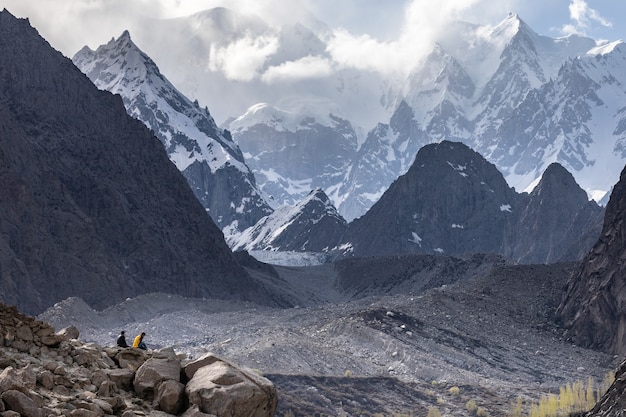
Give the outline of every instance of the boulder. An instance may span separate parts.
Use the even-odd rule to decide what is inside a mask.
[[[198,369],[186,386],[186,392],[190,403],[197,405],[201,412],[221,416],[225,415],[259,417],[269,417],[274,415],[277,405],[277,396],[276,389],[270,381],[256,374],[250,370],[236,367],[229,363],[220,360]]]
[[[127,348],[120,350],[117,354],[114,359],[118,364],[120,368],[126,368],[135,371],[146,361],[147,357],[146,352],[140,349]]]
[[[204,413],[200,411],[197,405],[191,405],[182,415],[182,417],[217,417],[213,414],[210,414]]]
[[[5,404],[7,409],[17,412],[21,417],[44,417],[45,415],[43,410],[41,410],[33,400],[25,394],[16,390],[8,390],[2,394],[2,400]]]
[[[155,402],[158,406],[160,410],[170,414],[177,414],[182,407],[184,400],[185,385],[179,382],[172,380],[167,380],[160,384],[155,398]]]
[[[98,396],[103,397],[110,397],[114,395],[114,394],[118,392],[117,385],[111,381],[104,381],[104,382],[100,384],[97,392]]]
[[[161,383],[168,380],[172,380],[178,382],[180,381],[181,365],[179,361],[175,358],[160,359],[150,358],[137,370],[133,384],[135,392],[142,397],[152,398],[157,391]]]
[[[27,325],[22,325],[16,329],[16,337],[24,341],[31,342],[35,339],[34,338],[31,328]]]
[[[58,347],[62,341],[63,339],[59,336],[55,334],[54,334],[43,336],[40,338],[40,342],[44,345],[50,347]]]
[[[51,371],[45,370],[40,374],[38,378],[38,382],[46,389],[48,390],[52,390],[54,386],[54,375]]]
[[[65,328],[56,333],[56,335],[66,340],[77,339],[79,338],[80,333],[78,329],[73,326],[69,326]]]
[[[126,404],[123,399],[119,396],[114,396],[112,397],[104,397],[103,400],[104,401],[110,405],[110,406],[113,410],[113,414],[115,414],[119,415],[120,412],[126,409]]]
[[[192,379],[196,371],[201,368],[212,364],[218,361],[225,361],[211,353],[206,353],[206,354],[197,359],[186,364],[184,368],[183,373],[187,381]]]
[[[132,386],[133,376],[134,378],[134,372],[128,369],[113,369],[109,370],[106,370],[106,373],[112,382],[119,388],[126,390],[130,390]]]
[[[9,366],[3,370],[0,374],[0,393],[5,392],[11,390],[17,390],[24,391],[25,387],[23,382],[19,376],[18,372],[14,368]]]

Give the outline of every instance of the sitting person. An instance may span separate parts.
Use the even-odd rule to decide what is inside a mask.
[[[135,348],[144,349],[142,350],[147,350],[147,346],[146,345],[143,341],[144,335],[145,337],[145,332],[142,332],[141,334],[135,337],[132,347]]]
[[[125,336],[125,331],[121,331],[120,335],[117,340],[117,346],[120,347],[125,348],[129,347],[126,341]]]

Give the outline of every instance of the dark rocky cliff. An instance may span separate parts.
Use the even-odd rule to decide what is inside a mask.
[[[270,302],[270,298],[236,262],[222,235],[193,194],[183,177],[169,161],[162,145],[144,125],[127,115],[120,97],[99,90],[66,58],[56,51],[23,19],[17,19],[5,10],[0,15],[0,204],[0,300],[33,314],[69,296],[79,296],[97,309],[144,292],[160,291],[196,296],[243,299]]]
[[[582,260],[598,238],[602,225],[604,210],[593,201],[589,201],[586,192],[579,187],[571,173],[557,163],[553,163],[544,172],[540,181],[522,205],[516,224],[510,231],[514,234],[509,241],[514,242],[511,247],[505,249],[505,255],[516,261],[527,263],[551,263]]]
[[[626,264],[624,260],[626,256],[626,168],[622,173],[619,181],[614,188],[607,206],[602,231],[598,240],[582,262],[578,270],[569,281],[566,295],[558,310],[559,317],[573,341],[581,345],[619,354],[626,354]]]
[[[408,253],[443,254],[497,253],[520,263],[550,263],[582,259],[597,238],[600,228],[603,210],[595,203],[587,200],[586,194],[562,166],[555,164],[547,169],[540,183],[531,194],[520,194],[508,186],[503,176],[494,165],[462,143],[445,141],[425,146],[419,151],[409,171],[394,182],[376,204],[363,216],[350,223],[342,243],[344,247],[351,247],[351,256],[365,256]]]
[[[510,207],[516,206],[517,194],[508,185],[495,166],[463,144],[444,141],[437,144],[427,145],[421,149],[409,171],[394,182],[376,204],[363,216],[350,224],[346,241],[352,242],[355,255],[414,253],[436,253],[455,254],[473,252],[498,252],[502,247],[507,218],[512,215]]]

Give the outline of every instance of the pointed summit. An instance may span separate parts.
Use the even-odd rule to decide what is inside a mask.
[[[120,37],[92,51],[83,49],[73,57],[73,62],[100,88],[122,96],[128,113],[137,118],[153,130],[165,147],[171,160],[187,179],[197,197],[221,229],[243,230],[272,211],[264,200],[256,186],[256,180],[244,160],[243,154],[228,132],[218,127],[208,110],[201,108],[198,102],[193,102],[173,86],[161,73],[154,61],[133,43],[127,30]]]
[[[566,207],[580,207],[588,202],[587,194],[576,182],[572,174],[568,171],[559,163],[551,163],[544,172],[538,185],[530,194],[531,198],[541,199],[545,197],[554,199],[554,202]]]
[[[510,256],[516,261],[522,261],[526,263],[551,263],[578,260],[585,256],[585,250],[593,245],[600,229],[603,210],[593,201],[588,201],[587,194],[576,182],[571,173],[558,163],[553,163],[545,171],[537,187],[530,193],[528,201],[521,213],[518,229],[518,238],[517,243],[512,252],[516,254]]]

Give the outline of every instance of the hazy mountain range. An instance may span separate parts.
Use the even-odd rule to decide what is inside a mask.
[[[588,85],[566,68],[576,62],[581,69],[583,63],[618,54],[620,43],[594,49],[596,42],[583,38],[552,39],[536,35],[517,15],[511,15],[485,35],[484,28],[458,23],[433,50],[422,67],[412,73],[401,88],[387,80],[386,109],[395,109],[388,123],[380,123],[364,137],[355,123],[343,118],[343,107],[328,97],[289,96],[281,102],[291,101],[287,111],[267,103],[258,103],[227,124],[233,133],[217,127],[209,112],[182,95],[161,73],[154,62],[133,43],[128,32],[93,51],[85,47],[72,60],[99,86],[122,95],[129,113],[143,120],[163,142],[171,159],[185,175],[200,201],[225,233],[232,248],[313,251],[331,251],[355,245],[350,237],[342,238],[346,219],[361,216],[379,199],[395,179],[407,172],[420,148],[430,142],[450,139],[464,142],[493,162],[509,181],[531,181],[534,188],[546,168],[555,160],[575,175],[599,168],[609,190],[606,172],[623,163],[614,151],[599,165],[587,155],[607,144],[593,142],[589,128],[573,128],[571,123],[591,120],[581,118],[590,104],[571,104],[582,112],[565,127],[563,102],[582,100],[580,88]],[[307,195],[314,189],[321,190],[332,211],[338,208],[332,234],[328,226],[321,240],[318,221],[309,217],[310,229],[293,232],[290,216],[306,205]],[[295,49],[321,53],[321,39],[313,36],[313,31],[300,24],[289,37],[289,57],[293,58]],[[560,260],[564,246],[557,252],[535,249],[536,254],[529,258],[517,253],[528,250],[507,238],[508,251],[498,245],[499,252],[530,263]],[[229,25],[219,25],[220,30],[234,30],[250,24],[249,20],[238,21],[237,13],[217,8],[192,18],[206,17],[201,21],[209,29],[228,16]],[[593,242],[600,222],[596,211],[595,220],[581,220],[588,240],[564,258],[581,258]],[[546,108],[550,94],[538,95],[540,90],[554,89],[553,75],[571,90],[564,98],[560,91],[558,107]],[[479,35],[483,36],[478,44],[460,49],[457,43]],[[453,238],[447,234],[448,244],[431,246],[429,251],[443,251]],[[565,134],[583,129],[589,137]],[[619,79],[605,76],[601,81],[616,83]],[[584,89],[582,97],[597,97]],[[538,140],[541,134],[557,141]],[[537,106],[541,107],[544,118],[537,116]],[[616,70],[607,63],[603,72]],[[491,243],[475,250],[489,250]],[[524,131],[513,126],[525,123]],[[305,245],[293,240],[297,234]],[[588,184],[594,175],[584,175]],[[585,51],[586,56],[571,58]],[[372,250],[389,250],[390,246]]]
[[[240,147],[260,189],[274,198],[272,205],[295,204],[315,188],[322,188],[346,221],[363,215],[396,178],[407,171],[420,147],[443,139],[464,142],[494,164],[518,192],[531,189],[549,164],[557,162],[565,167],[590,197],[600,201],[613,186],[624,163],[624,47],[622,42],[602,43],[576,35],[557,39],[538,35],[514,13],[493,28],[461,22],[450,25],[424,61],[409,74],[390,76],[347,68],[323,67],[329,52],[327,27],[314,19],[279,28],[220,7],[182,18],[154,22],[159,31],[133,34],[141,48],[150,55],[177,88],[218,114]],[[237,73],[238,62],[228,62],[228,49],[249,45],[267,49],[252,73]],[[302,68],[302,75],[295,78],[293,68]],[[314,149],[306,144],[328,141]],[[289,157],[279,158],[281,152],[288,152]]]

